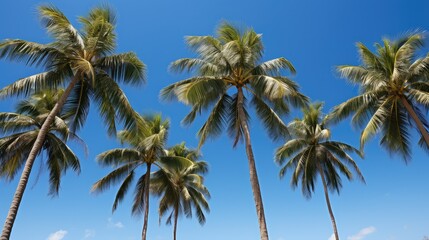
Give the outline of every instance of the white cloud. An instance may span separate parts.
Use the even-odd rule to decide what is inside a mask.
[[[120,222],[118,222],[113,225],[118,228],[122,228],[125,226]]]
[[[96,233],[95,230],[89,229],[87,229],[85,230],[84,239],[87,239],[94,238],[96,234],[94,233]]]
[[[112,218],[108,218],[108,226],[110,227],[119,228],[123,228],[124,226],[122,222],[118,221],[119,222],[114,222]]]
[[[333,233],[329,238],[328,240],[336,240],[335,237],[335,235]]]
[[[347,240],[359,240],[363,239],[368,235],[374,233],[376,230],[376,228],[372,226],[364,228],[361,230],[356,234],[352,236],[347,237]]]
[[[46,239],[49,240],[62,240],[68,232],[64,230],[60,230],[58,231],[53,233],[49,235],[50,236]]]

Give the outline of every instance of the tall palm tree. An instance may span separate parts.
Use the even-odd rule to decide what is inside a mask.
[[[429,147],[428,123],[423,113],[429,109],[429,57],[416,58],[416,54],[423,44],[423,35],[416,33],[395,41],[384,39],[382,44],[375,44],[376,52],[371,51],[361,43],[356,44],[363,64],[356,66],[345,65],[338,67],[339,74],[351,82],[360,86],[360,94],[335,107],[332,114],[334,120],[339,121],[351,115],[353,124],[362,127],[366,124],[361,134],[361,148],[372,137],[379,132],[382,136],[380,144],[389,151],[393,153],[399,153],[407,162],[410,158],[410,128],[416,126],[422,137],[419,144],[425,148]]]
[[[36,43],[18,39],[7,39],[0,43],[0,57],[24,62],[28,65],[42,66],[46,72],[23,78],[7,86],[0,90],[0,97],[15,95],[27,95],[32,92],[42,89],[55,89],[61,85],[67,85],[66,89],[46,119],[29,154],[3,229],[0,239],[5,240],[9,239],[13,225],[35,158],[41,149],[48,130],[55,118],[62,110],[73,116],[70,127],[73,131],[83,125],[88,114],[91,97],[99,108],[100,114],[107,126],[109,134],[116,134],[115,118],[120,119],[128,128],[136,124],[136,114],[118,84],[122,82],[129,84],[138,85],[144,82],[144,74],[145,66],[134,53],[113,54],[116,45],[115,24],[115,16],[109,8],[101,7],[92,9],[87,17],[80,17],[79,20],[83,27],[82,31],[77,30],[60,10],[52,6],[41,6],[39,11],[43,24],[54,41],[47,44]],[[70,101],[74,107],[68,109],[64,104],[66,100]]]
[[[47,44],[36,43],[18,39],[7,39],[0,43],[0,57],[24,62],[28,65],[42,66],[46,72],[23,78],[7,86],[0,90],[0,97],[15,95],[27,95],[32,92],[42,89],[54,89],[61,85],[67,85],[66,89],[46,119],[28,156],[25,167],[13,199],[0,239],[5,240],[9,239],[11,231],[35,158],[41,149],[48,130],[57,115],[62,109],[72,115],[71,127],[73,131],[84,124],[89,110],[90,98],[95,102],[99,109],[100,114],[107,126],[109,134],[116,134],[115,118],[119,118],[128,127],[134,126],[136,122],[136,114],[118,84],[122,82],[129,84],[138,85],[144,82],[144,74],[145,66],[134,53],[113,54],[116,45],[115,24],[115,16],[111,10],[105,7],[94,8],[86,17],[80,17],[79,20],[83,27],[82,31],[77,30],[60,10],[52,6],[41,6],[39,10],[43,24],[54,41]],[[64,104],[68,98],[76,107],[68,109]]]
[[[132,213],[136,215],[144,213],[144,221],[142,233],[142,240],[146,240],[148,222],[150,175],[152,165],[160,160],[160,158],[165,157],[165,145],[167,140],[169,125],[169,121],[165,120],[163,121],[160,115],[156,115],[152,117],[145,117],[144,121],[146,124],[145,129],[140,129],[140,131],[131,130],[124,130],[119,133],[118,136],[122,143],[126,143],[131,147],[125,148],[119,148],[106,151],[97,156],[99,164],[106,166],[112,166],[117,168],[95,183],[92,188],[92,191],[101,192],[108,189],[113,185],[122,182],[120,187],[116,195],[112,209],[112,212],[116,210],[118,204],[122,201],[129,189],[135,177],[137,170],[142,167],[146,167],[146,172],[138,178],[134,191],[134,202],[132,208]]]
[[[190,36],[186,37],[187,44],[197,53],[198,58],[183,58],[171,63],[171,69],[179,72],[190,71],[194,74],[191,78],[177,82],[163,89],[160,95],[165,99],[171,100],[176,98],[183,103],[192,106],[192,111],[182,120],[186,125],[193,122],[196,116],[204,110],[211,110],[208,118],[198,133],[200,138],[199,147],[210,137],[214,137],[220,134],[226,124],[230,136],[234,139],[234,146],[244,138],[248,160],[250,177],[259,223],[261,239],[268,240],[268,234],[261,194],[250,137],[248,105],[254,107],[258,116],[264,124],[270,136],[275,139],[287,136],[287,128],[280,118],[289,112],[288,102],[295,106],[301,106],[306,104],[307,98],[299,92],[298,85],[288,78],[282,75],[283,70],[288,70],[295,74],[294,66],[284,57],[262,62],[263,48],[261,36],[252,29],[242,31],[228,23],[222,23],[217,30],[217,37],[207,36]],[[246,96],[251,98],[250,103]]]
[[[210,209],[207,200],[210,196],[209,192],[204,183],[204,179],[202,175],[206,173],[208,169],[206,161],[198,161],[199,155],[195,150],[187,149],[184,143],[172,147],[168,151],[168,156],[173,159],[163,158],[160,162],[160,169],[154,173],[151,182],[151,191],[156,195],[161,197],[159,204],[159,213],[160,221],[165,214],[170,213],[166,221],[167,224],[171,224],[172,220],[174,221],[173,234],[173,239],[176,240],[177,234],[177,226],[179,215],[184,214],[188,218],[192,217],[192,210],[193,208],[200,224],[204,224],[206,220],[204,211],[210,212]]]
[[[28,155],[47,116],[63,92],[63,91],[46,91],[34,94],[27,100],[22,100],[17,106],[16,113],[10,112],[4,112],[0,113],[0,129],[3,135],[0,139],[0,177],[4,178],[8,180],[12,180],[23,166]],[[62,116],[56,118],[49,128],[41,150],[37,156],[45,155],[46,159],[44,163],[49,170],[50,195],[57,195],[59,191],[61,179],[62,175],[69,169],[79,173],[80,169],[79,159],[66,144],[66,141],[75,139],[81,141],[69,128],[65,122],[66,118],[63,114]]]
[[[348,153],[353,152],[360,155],[360,151],[351,146],[344,143],[330,140],[331,132],[325,125],[325,119],[322,120],[321,103],[317,103],[303,109],[303,118],[295,120],[289,123],[288,128],[293,138],[280,147],[276,150],[275,161],[283,166],[280,171],[280,176],[282,179],[290,168],[293,172],[291,184],[294,188],[301,182],[302,191],[305,197],[310,198],[315,186],[315,182],[319,174],[324,188],[325,197],[328,209],[332,222],[335,239],[339,240],[339,237],[335,220],[329,199],[328,190],[339,192],[342,186],[341,179],[339,173],[345,175],[349,181],[354,177],[349,167],[355,171],[358,178],[364,182],[364,179],[356,163]]]

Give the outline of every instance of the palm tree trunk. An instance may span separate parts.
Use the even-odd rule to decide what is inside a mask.
[[[250,178],[251,185],[257,213],[259,224],[261,240],[269,240],[268,234],[265,217],[264,209],[263,204],[260,187],[255,164],[255,161],[252,148],[249,128],[245,119],[244,104],[244,97],[243,92],[241,87],[238,87],[238,96],[237,94],[238,100],[237,104],[238,106],[238,115],[240,122],[243,131],[245,140],[246,152],[248,159]]]
[[[328,190],[325,178],[324,172],[319,163],[318,165],[318,169],[321,177],[324,189],[325,196],[326,202],[331,219],[331,223],[332,222],[335,239],[335,240],[339,240],[339,237],[335,219],[331,206],[330,200],[329,197]]]
[[[409,103],[407,99],[403,96],[400,98],[402,103],[416,124],[425,141],[427,146],[429,147],[429,135],[423,124],[416,113],[413,108]]]
[[[28,181],[35,159],[39,153],[44,143],[46,135],[50,127],[58,113],[60,112],[65,102],[76,83],[80,80],[78,73],[72,80],[69,85],[64,92],[47,117],[42,126],[27,159],[16,190],[4,225],[0,239],[1,240],[9,240],[11,233],[22,198],[27,185]]]
[[[173,236],[173,240],[176,240],[177,229],[178,217],[179,210],[179,206],[177,203],[174,210],[175,211],[174,214],[174,221]]]
[[[150,175],[151,163],[147,163],[147,169],[145,179],[146,184],[145,185],[145,204],[144,223],[142,233],[142,240],[146,240],[147,231],[148,223],[149,204],[149,193]]]

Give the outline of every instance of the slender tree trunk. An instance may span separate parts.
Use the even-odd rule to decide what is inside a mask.
[[[147,163],[147,169],[145,179],[146,182],[144,192],[145,190],[145,197],[144,195],[145,201],[145,208],[144,219],[144,223],[142,233],[142,240],[146,240],[147,230],[148,225],[149,201],[149,191],[150,177],[151,163]]]
[[[29,154],[27,159],[20,179],[8,213],[1,235],[0,240],[9,240],[11,233],[22,198],[35,160],[41,149],[45,140],[46,135],[48,132],[50,127],[58,113],[60,112],[65,102],[76,83],[80,80],[78,73],[72,80],[69,85],[64,92],[47,117],[42,126],[39,132],[35,142]]]
[[[330,200],[329,197],[328,190],[326,182],[325,177],[323,170],[320,165],[319,163],[318,166],[319,171],[322,181],[324,189],[325,196],[326,202],[330,216],[333,228],[335,239],[335,240],[339,240],[339,237],[335,219],[331,206]]]
[[[241,87],[238,87],[238,103],[237,101],[238,107],[238,116],[241,122],[241,126],[244,134],[246,151],[248,159],[250,178],[251,185],[257,213],[259,224],[261,240],[269,240],[263,204],[260,187],[255,164],[255,161],[252,148],[249,128],[245,119],[244,104],[244,97],[243,92]]]
[[[174,221],[173,236],[173,240],[176,240],[177,232],[178,215],[179,211],[179,206],[177,203],[174,210],[175,211],[174,214]]]
[[[429,135],[423,124],[416,113],[413,108],[409,103],[407,99],[403,96],[400,98],[402,103],[416,124],[425,141],[427,146],[429,147]]]

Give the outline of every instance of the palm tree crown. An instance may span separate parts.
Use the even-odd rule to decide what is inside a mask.
[[[302,192],[306,197],[310,197],[314,189],[318,171],[318,164],[322,168],[328,180],[327,183],[330,189],[339,192],[342,186],[340,176],[337,172],[337,169],[351,181],[353,175],[347,166],[351,166],[361,180],[363,180],[363,176],[353,159],[349,156],[348,152],[353,152],[361,156],[360,151],[347,144],[330,140],[331,134],[330,130],[326,127],[325,118],[323,118],[321,111],[323,105],[320,102],[303,109],[303,119],[296,119],[288,124],[288,128],[292,135],[292,139],[288,141],[281,147],[276,150],[275,160],[278,164],[285,165],[281,168],[280,177],[284,177],[288,169],[294,169],[291,182],[292,186],[297,186],[301,180]],[[286,159],[290,160],[285,164]]]
[[[349,168],[350,167],[355,171],[358,178],[363,181],[365,181],[357,165],[348,153],[353,152],[360,155],[359,151],[353,147],[344,143],[330,140],[331,132],[325,125],[326,118],[322,119],[321,109],[323,104],[317,103],[303,109],[303,118],[294,120],[287,125],[293,138],[288,141],[281,147],[276,150],[275,161],[283,166],[280,171],[280,177],[284,177],[288,169],[293,171],[291,185],[295,188],[300,182],[304,196],[309,198],[314,191],[317,175],[320,175],[325,192],[325,196],[334,230],[336,240],[339,240],[335,219],[330,205],[330,201],[328,195],[328,189],[339,192],[342,186],[340,175],[339,173],[345,175],[348,180],[352,179],[353,175]]]
[[[287,130],[279,116],[289,113],[289,106],[285,103],[290,103],[296,106],[303,106],[308,99],[298,91],[298,85],[288,78],[282,75],[282,70],[288,70],[295,74],[295,69],[289,61],[282,57],[264,62],[261,62],[263,54],[262,34],[258,34],[252,29],[248,29],[243,32],[228,23],[223,23],[217,30],[218,37],[206,36],[186,36],[186,42],[197,54],[198,58],[183,58],[171,63],[171,69],[178,72],[187,71],[192,71],[195,76],[168,86],[162,90],[161,95],[164,99],[176,99],[192,106],[192,111],[182,120],[186,124],[192,123],[197,115],[203,110],[212,109],[209,117],[198,133],[200,137],[200,147],[207,138],[216,136],[222,132],[224,125],[228,125],[228,133],[235,139],[234,146],[243,138],[242,120],[247,123],[249,119],[247,108],[247,99],[240,103],[239,94],[231,90],[245,91],[251,98],[250,105],[255,108],[258,115],[264,123],[271,137],[276,138],[283,137],[287,134]],[[240,108],[244,109],[245,115],[237,114]]]
[[[6,112],[0,113],[0,127],[3,136],[0,139],[0,177],[12,180],[23,166],[43,123],[63,91],[44,91],[32,95],[28,100],[23,100],[17,104],[16,113]],[[68,127],[66,123],[67,117],[63,115],[59,115],[51,125],[39,156],[45,154],[46,156],[45,163],[49,171],[50,179],[49,177],[50,187],[49,194],[54,195],[58,194],[62,175],[69,169],[79,173],[80,169],[79,159],[66,144],[66,141],[73,140],[81,141]]]
[[[209,192],[204,183],[204,175],[208,170],[207,162],[198,160],[200,156],[197,151],[188,149],[184,143],[174,146],[168,150],[168,156],[176,158],[174,162],[170,159],[163,159],[160,163],[160,170],[154,173],[151,182],[151,191],[156,195],[161,197],[159,204],[159,213],[160,221],[163,216],[170,212],[167,218],[167,225],[174,221],[173,239],[176,240],[177,224],[179,215],[184,214],[189,218],[193,216],[193,208],[200,224],[204,224],[206,220],[204,211],[210,212],[210,209],[207,200],[210,196]]]
[[[363,64],[358,66],[339,66],[338,70],[342,76],[351,82],[360,86],[360,94],[356,97],[350,99],[334,108],[331,118],[335,121],[339,121],[351,115],[353,124],[364,128],[361,134],[361,148],[372,137],[378,133],[382,134],[380,144],[392,153],[399,153],[407,162],[410,158],[410,128],[416,126],[422,136],[420,145],[426,148],[429,146],[428,124],[423,113],[429,109],[429,57],[425,57],[416,59],[416,53],[423,44],[423,34],[412,34],[396,41],[384,39],[382,44],[375,44],[376,52],[371,51],[361,43],[356,44]]]

